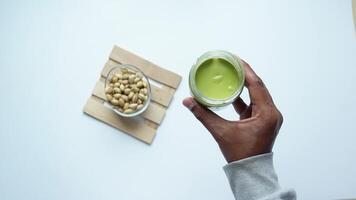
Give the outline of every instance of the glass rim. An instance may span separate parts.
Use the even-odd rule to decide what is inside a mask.
[[[239,58],[235,55],[229,52],[222,50],[215,50],[213,51],[208,51],[203,54],[198,58],[196,62],[192,67],[189,74],[189,86],[192,94],[198,102],[204,105],[211,107],[222,107],[233,102],[233,101],[239,97],[243,90],[244,86],[245,78],[245,74],[244,69]],[[202,64],[206,61],[213,58],[219,58],[224,60],[230,63],[234,67],[241,79],[241,83],[234,93],[230,96],[225,98],[219,99],[210,98],[202,94],[197,88],[195,84],[195,76],[197,71]]]

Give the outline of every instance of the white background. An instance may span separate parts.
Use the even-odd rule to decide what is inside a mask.
[[[50,199],[122,200],[131,199],[234,199],[222,168],[226,163],[212,137],[181,103],[182,99],[189,95],[187,80],[189,69],[199,55],[208,50],[223,49],[236,53],[250,63],[265,82],[286,119],[275,145],[275,165],[282,187],[296,189],[299,199],[326,199],[356,197],[356,130],[355,126],[356,112],[356,52],[355,33],[352,20],[351,1],[311,1],[307,0],[299,1],[141,1],[35,1],[0,1],[0,10],[0,200],[25,199],[29,200]],[[183,76],[181,84],[152,145],[147,145],[82,113],[82,109],[114,44],[125,48]],[[219,113],[229,119],[237,119],[234,110],[230,107]],[[245,89],[243,97],[247,98]]]

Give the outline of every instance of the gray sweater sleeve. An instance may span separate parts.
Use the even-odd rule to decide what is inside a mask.
[[[294,190],[282,190],[279,185],[277,176],[274,170],[273,163],[273,153],[268,153],[251,157],[230,163],[224,166],[224,170],[229,181],[231,188],[236,200],[296,200],[296,194]]]

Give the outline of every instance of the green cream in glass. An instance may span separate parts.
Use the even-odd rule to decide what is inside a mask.
[[[196,64],[192,66],[189,76],[189,84],[193,97],[202,104],[208,107],[221,107],[231,103],[241,94],[244,84],[244,70],[238,57],[226,51],[208,51],[198,58]]]

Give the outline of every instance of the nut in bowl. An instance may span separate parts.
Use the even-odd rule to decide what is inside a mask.
[[[105,81],[105,93],[107,101],[115,112],[121,116],[126,117],[133,117],[138,115],[142,113],[147,109],[151,99],[151,93],[150,86],[148,78],[144,75],[142,71],[136,67],[132,65],[126,64],[119,64],[119,65],[111,69],[108,74]]]

